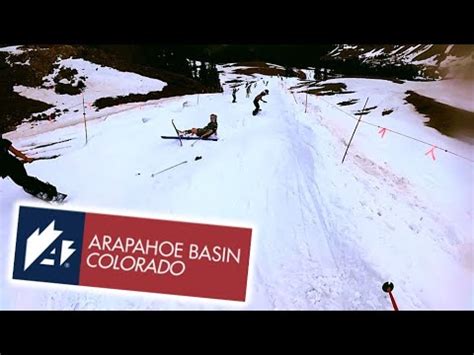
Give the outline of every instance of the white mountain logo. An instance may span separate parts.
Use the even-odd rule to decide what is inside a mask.
[[[53,220],[41,234],[39,228],[28,237],[26,245],[26,250],[24,266],[24,272],[43,254],[43,252],[47,249],[56,241],[63,232],[64,231],[55,230],[55,220]],[[76,249],[71,248],[74,242],[70,240],[62,240],[61,245],[59,265],[55,265],[57,259],[57,248],[55,248],[51,251],[50,255],[56,256],[55,258],[50,258],[44,257],[39,264],[51,266],[62,266],[76,250]]]

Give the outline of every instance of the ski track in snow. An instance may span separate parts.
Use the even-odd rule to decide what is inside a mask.
[[[0,278],[0,308],[41,309],[190,309],[213,308],[236,309],[391,309],[390,301],[380,288],[383,282],[390,280],[396,284],[394,293],[401,309],[472,308],[472,231],[468,231],[466,212],[459,207],[462,215],[441,213],[430,198],[434,187],[444,186],[429,174],[416,177],[415,169],[403,170],[406,165],[390,160],[386,144],[376,152],[365,144],[376,142],[364,127],[351,148],[345,163],[341,165],[340,160],[354,124],[319,98],[310,97],[305,115],[301,95],[296,94],[294,99],[287,89],[296,82],[264,77],[270,81],[268,102],[257,117],[251,115],[253,97],[266,87],[260,80],[247,100],[244,89],[237,91],[238,104],[232,104],[229,88],[222,94],[187,96],[150,103],[139,109],[129,105],[129,109],[117,108],[118,114],[109,109],[109,119],[90,122],[90,142],[84,147],[82,127],[65,125],[49,133],[38,127],[38,136],[30,133],[23,139],[13,132],[16,146],[36,145],[74,138],[66,143],[61,157],[51,161],[39,161],[27,167],[30,173],[53,183],[70,196],[69,204],[79,209],[112,209],[120,214],[138,215],[142,212],[160,217],[170,215],[183,220],[187,217],[230,224],[234,221],[254,227],[248,297],[246,304],[182,297],[86,288],[44,287],[40,284],[11,282],[8,274],[9,248],[0,249],[1,267],[5,271]],[[218,113],[220,141],[216,142],[183,142],[184,148],[172,140],[160,140],[159,135],[172,135],[171,117],[180,129],[203,126],[212,112]],[[10,233],[15,201],[33,201],[8,180],[0,184],[2,225],[0,236],[3,244],[11,245],[13,237]],[[435,176],[443,171],[423,156],[419,162]],[[151,174],[185,160],[189,162],[151,178]],[[396,140],[391,147],[404,143]],[[453,207],[459,201],[452,197]],[[42,147],[42,155],[50,150]],[[199,154],[204,159],[194,161]]]

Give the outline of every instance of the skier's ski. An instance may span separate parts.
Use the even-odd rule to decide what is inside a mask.
[[[26,192],[35,197],[46,202],[53,203],[57,203],[59,204],[64,202],[68,195],[63,193],[57,192],[55,196],[51,197],[46,193],[36,193],[36,194],[31,191],[27,190],[29,189],[24,189],[25,191]]]
[[[57,203],[63,203],[65,199],[66,199],[68,195],[67,194],[61,193],[58,192],[56,196],[51,199],[50,202]]]
[[[170,136],[161,136],[162,139],[172,139],[189,140],[193,140],[216,141],[219,139],[217,138],[203,138],[195,136],[188,136],[190,137],[184,136],[180,137]]]

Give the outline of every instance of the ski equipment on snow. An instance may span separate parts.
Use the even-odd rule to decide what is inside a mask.
[[[189,161],[184,161],[180,163],[179,163],[165,169],[152,174],[151,173],[151,177],[153,177],[166,171],[176,167],[183,164],[187,163]]]
[[[189,140],[197,140],[212,141],[216,141],[219,139],[217,138],[203,138],[195,136],[188,137],[184,136],[180,137],[170,136],[161,136],[162,139],[172,139]]]
[[[392,305],[395,311],[397,311],[399,310],[394,297],[392,294],[392,292],[394,288],[394,286],[392,282],[385,282],[382,287],[383,291],[388,293],[390,297]]]
[[[31,192],[24,188],[25,192],[26,192],[35,197],[42,200],[47,202],[60,203],[64,202],[68,195],[63,193],[57,192],[55,196],[51,196],[46,193],[42,192],[36,194]]]
[[[177,136],[177,137],[174,138],[178,138],[180,142],[180,145],[183,146],[183,145],[180,134],[174,123],[174,120],[171,120],[173,126],[176,132]]]

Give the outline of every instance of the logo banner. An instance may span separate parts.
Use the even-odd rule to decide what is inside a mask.
[[[168,294],[238,301],[245,301],[247,285],[252,229],[246,228],[112,215],[21,206],[18,224],[13,277],[16,279],[105,288]]]

